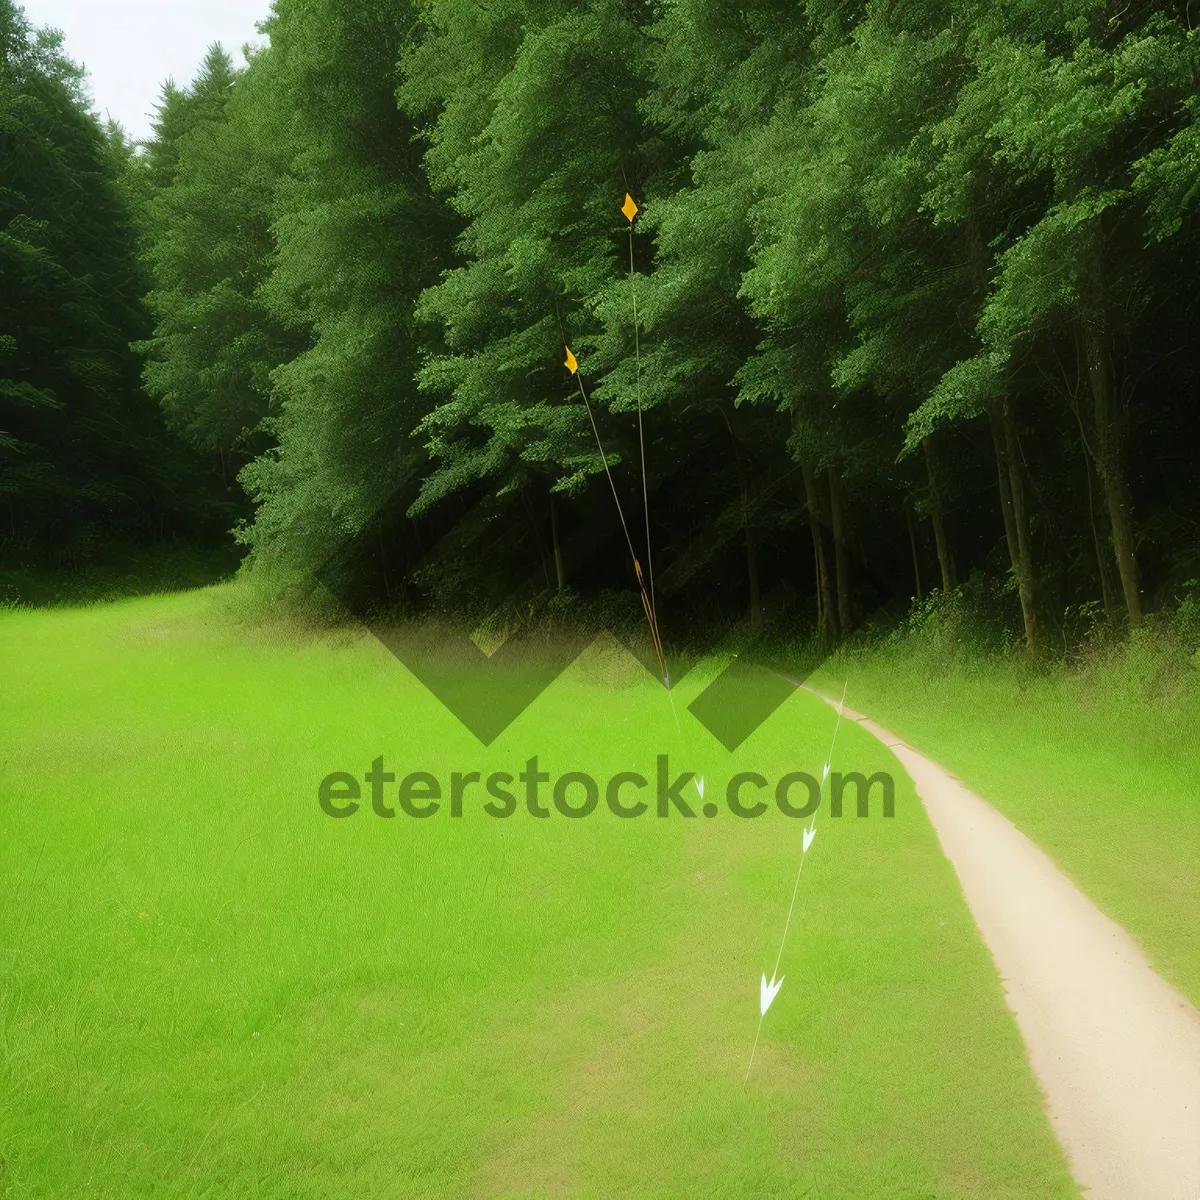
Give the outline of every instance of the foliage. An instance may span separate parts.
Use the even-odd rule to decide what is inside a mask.
[[[262,93],[266,62],[252,63],[242,86],[229,58],[218,45],[211,48],[196,84],[184,91],[167,86],[146,166],[153,179],[171,169],[165,183],[155,186],[146,216],[146,259],[155,283],[146,300],[156,322],[154,334],[138,347],[146,356],[146,389],[159,400],[171,424],[199,448],[226,453],[240,448],[267,414],[270,370],[298,348],[267,310],[259,293],[274,256],[271,222],[275,185],[287,164],[279,153],[280,141],[263,119]]]
[[[143,339],[146,385],[176,429],[219,460],[227,488],[236,473],[250,500],[238,537],[273,595],[322,577],[381,607],[520,611],[556,592],[636,594],[630,551],[650,571],[668,624],[744,611],[761,620],[767,595],[784,588],[829,636],[888,598],[942,591],[938,619],[953,625],[959,578],[1005,623],[1019,601],[1022,641],[1042,652],[1096,624],[1116,631],[1173,602],[1200,562],[1195,462],[1200,364],[1193,353],[1200,261],[1196,176],[1200,42],[1183,3],[1131,6],[1103,0],[924,0],[850,5],[828,0],[385,0],[368,7],[275,0],[264,48],[240,70],[215,46],[191,85],[165,84],[154,137],[139,156],[108,143],[124,164],[113,194],[139,220],[154,331]],[[60,385],[27,370],[11,372],[10,401],[48,421]],[[58,270],[32,224],[11,231],[30,272]],[[72,350],[54,369],[101,373]],[[67,97],[78,77],[59,65],[54,85]],[[639,206],[632,224],[619,210],[627,191]],[[568,345],[579,360],[578,380],[562,365]]]
[[[101,128],[82,91],[83,72],[62,55],[58,34],[35,33],[9,0],[0,0],[0,566],[73,567],[101,557],[111,542],[156,540],[190,530],[212,537],[211,504],[194,461],[164,432],[157,408],[138,388],[139,364],[129,345],[147,332],[141,297],[146,285],[136,254],[137,186],[131,181],[132,151],[119,128]]]

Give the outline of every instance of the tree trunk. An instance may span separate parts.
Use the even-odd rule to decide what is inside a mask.
[[[817,577],[818,631],[825,644],[831,644],[836,640],[838,631],[830,585],[830,578],[822,526],[822,508],[820,504],[815,473],[810,463],[804,462],[802,467]]]
[[[1012,493],[1012,483],[1008,463],[1003,421],[1000,412],[1000,403],[989,408],[988,413],[997,470],[1000,504],[1011,569],[1016,570],[1019,559],[1018,540]]]
[[[1101,588],[1102,600],[1107,621],[1111,624],[1115,618],[1116,606],[1110,579],[1110,567],[1103,549],[1097,523],[1093,479],[1098,470],[1093,444],[1094,432],[1090,436],[1081,409],[1077,387],[1071,401],[1073,412],[1076,417],[1084,459],[1089,521]],[[1076,342],[1077,355],[1081,364],[1085,355],[1081,333],[1077,333]]]
[[[831,466],[828,470],[830,492],[832,523],[835,550],[836,584],[839,628],[843,637],[848,635],[853,625],[850,596],[850,557],[847,551],[844,522],[844,509],[841,474],[838,466]]]
[[[1094,420],[1096,439],[1096,461],[1103,487],[1112,530],[1114,551],[1130,623],[1137,625],[1144,614],[1141,573],[1136,556],[1136,543],[1132,519],[1132,504],[1124,458],[1124,421],[1115,392],[1112,364],[1104,331],[1085,319],[1083,333],[1087,370],[1093,396]]]
[[[989,405],[988,413],[997,467],[1001,508],[1010,562],[1018,584],[1026,646],[1032,650],[1039,640],[1031,536],[1022,457],[1006,397]],[[975,196],[970,206],[967,225],[967,238],[978,302],[982,305],[989,289],[988,272],[992,257],[983,235],[980,213],[982,196]]]
[[[379,547],[381,556],[382,576],[386,595],[389,607],[393,604],[393,594],[388,566],[388,562],[382,524],[378,530]]]
[[[559,530],[557,496],[552,492],[550,496],[551,524],[552,540],[556,577],[556,590],[560,593],[565,589],[565,574]]]
[[[824,605],[822,583],[822,573],[820,559],[820,544],[815,532],[812,539],[816,604],[817,608],[816,619],[816,626],[824,641],[828,641],[825,631],[827,618]]]
[[[931,522],[933,526],[944,592],[953,591],[957,586],[957,580],[955,563],[949,544],[942,512],[942,502],[939,490],[935,455],[929,437],[922,440],[931,496],[930,507]]]
[[[749,591],[749,616],[751,625],[756,627],[761,625],[763,616],[755,546],[753,541],[750,523],[747,519],[744,525],[745,545]]]
[[[722,407],[721,414],[725,422],[734,448],[741,505],[741,513],[744,536],[749,597],[749,619],[752,626],[760,626],[762,619],[762,608],[759,584],[757,561],[753,539],[750,518],[749,490],[742,460],[738,438],[734,431],[733,425]]]
[[[1003,418],[1012,500],[1012,507],[1017,539],[1017,576],[1027,647],[1035,650],[1040,639],[1036,609],[1031,523],[1029,517],[1023,458],[1017,438],[1017,433],[1006,403]]]
[[[915,596],[918,602],[923,600],[919,558],[912,509],[907,497],[904,503],[904,508],[914,572],[915,590]]]
[[[1035,577],[1032,550],[1032,535],[1029,517],[1023,462],[1016,430],[1007,401],[1002,399],[991,406],[988,413],[997,468],[1000,499],[1011,568],[1017,581],[1026,647],[1035,649],[1041,636],[1037,617]]]

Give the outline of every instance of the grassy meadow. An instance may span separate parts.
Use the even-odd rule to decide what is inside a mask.
[[[830,820],[822,804],[780,970],[787,980],[765,1020],[747,1090],[742,1085],[758,1019],[759,976],[774,963],[800,852],[800,823],[777,814],[742,821],[724,807],[724,785],[735,770],[820,772],[836,718],[816,699],[799,692],[731,756],[684,709],[705,679],[700,667],[676,687],[677,725],[662,689],[622,649],[590,649],[486,750],[369,635],[353,630],[316,632],[238,617],[236,585],[81,608],[0,611],[0,896],[0,1197],[717,1197],[1040,1198],[1076,1196],[993,967],[911,786],[886,749],[851,724],[840,727],[834,768],[896,773],[896,816]],[[332,770],[362,775],[378,755],[392,771],[518,770],[535,753],[545,771],[654,772],[656,755],[703,774],[719,817],[618,820],[601,807],[586,820],[489,817],[468,797],[461,817],[380,819],[367,803],[350,819],[330,819],[317,806],[318,782]]]
[[[1149,629],[1069,669],[1037,670],[1016,661],[965,661],[953,666],[910,647],[835,658],[813,680],[829,692],[847,685],[855,706],[937,761],[997,807],[1044,849],[1096,905],[1129,931],[1164,978],[1200,1007],[1200,668],[1200,655],[1186,652],[1167,628]]]

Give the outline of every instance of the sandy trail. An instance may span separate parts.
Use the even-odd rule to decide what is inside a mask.
[[[1058,870],[1048,856],[993,807],[961,785],[949,773],[861,714],[845,708],[843,713],[889,747],[908,772],[961,883],[970,910],[996,962],[1046,1101],[1048,1113],[1077,1181],[1090,1200],[1200,1200],[1200,1012],[1158,976],[1125,930],[1103,914]]]

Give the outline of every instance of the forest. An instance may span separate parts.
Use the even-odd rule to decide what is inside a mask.
[[[1164,1200],[1200,1192],[1200,0],[70,0],[74,29],[40,28],[33,1],[0,0],[0,991],[0,1197],[314,1200],[452,1197]],[[122,98],[146,123],[129,130],[98,114]],[[210,44],[262,15],[253,45]]]
[[[1172,610],[1200,577],[1200,86],[1200,41],[1190,3],[1089,0],[652,0],[277,0],[243,66],[214,45],[190,83],[165,83],[151,140],[140,145],[93,114],[80,68],[10,0],[0,0],[0,571],[72,569],[129,545],[237,544],[242,569],[278,597],[301,596],[318,584],[389,612],[544,611],[591,605],[638,617],[638,574],[646,568],[663,628],[784,612],[833,642],[883,603],[958,591],[975,596],[1030,650]]]

